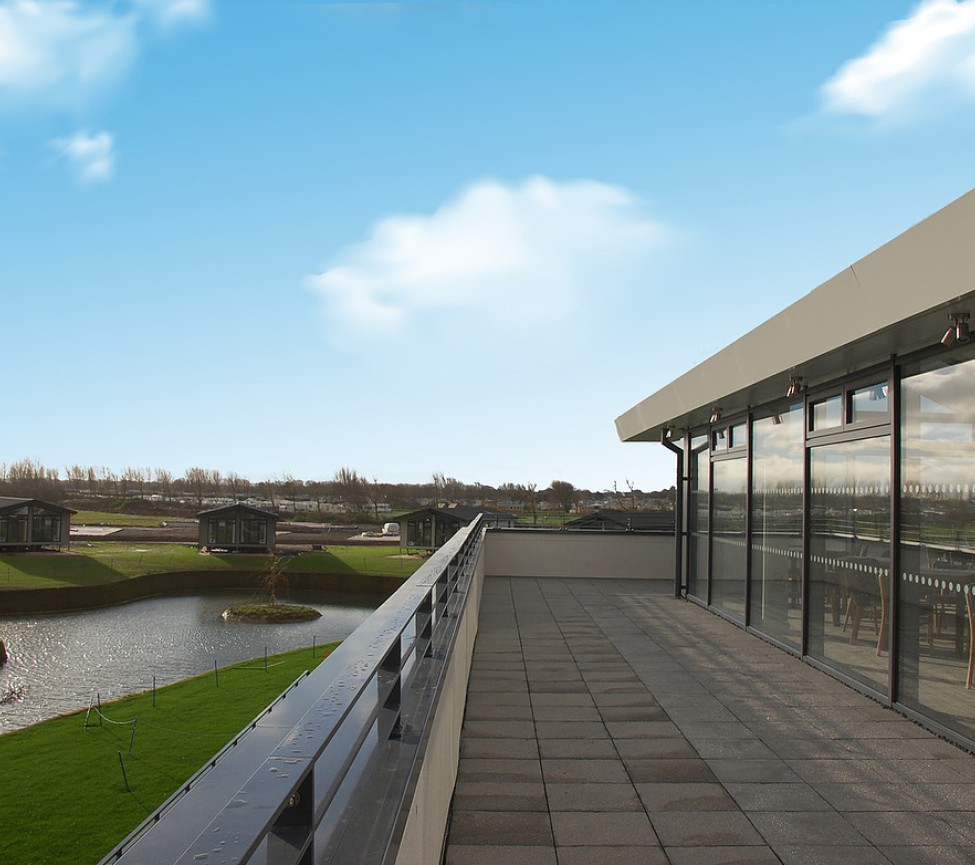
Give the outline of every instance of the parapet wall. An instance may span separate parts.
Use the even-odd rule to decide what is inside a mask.
[[[532,530],[528,529],[488,529],[485,545],[485,570],[487,576],[584,578],[627,578],[673,581],[675,576],[675,544],[673,535],[636,532]]]

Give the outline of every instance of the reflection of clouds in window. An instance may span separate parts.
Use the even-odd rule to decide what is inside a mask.
[[[972,442],[973,436],[972,424],[968,423],[942,422],[928,422],[922,421],[920,425],[920,438],[924,441],[957,442],[963,442],[968,443]]]
[[[949,366],[935,360],[921,374],[904,378],[903,452],[902,483],[905,494],[932,502],[948,500],[969,500],[973,490],[971,483],[975,472],[975,408],[971,396],[975,388],[975,360]]]
[[[975,360],[928,370],[917,376],[904,379],[905,412],[909,413],[918,412],[922,415],[929,414],[952,414],[956,423],[966,423],[975,426],[975,403],[970,396],[975,390]]]
[[[802,494],[803,404],[798,403],[783,411],[769,417],[758,419],[753,422],[754,485],[756,492],[781,495]]]

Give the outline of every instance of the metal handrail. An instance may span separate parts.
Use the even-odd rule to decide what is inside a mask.
[[[458,532],[324,661],[251,724],[100,863],[174,865],[265,862],[269,865],[306,865],[333,862],[392,862],[397,850],[443,680],[480,553],[483,531],[480,519]]]

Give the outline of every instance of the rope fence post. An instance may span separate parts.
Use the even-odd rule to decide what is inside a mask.
[[[132,791],[128,781],[123,759],[122,752],[118,750],[118,756],[121,768],[123,779],[127,792],[131,793]]]

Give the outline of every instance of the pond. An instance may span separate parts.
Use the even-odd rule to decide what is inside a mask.
[[[313,606],[323,614],[318,620],[283,624],[228,622],[220,617],[225,608],[244,599],[240,594],[211,594],[148,599],[106,609],[50,615],[0,617],[0,635],[11,658],[0,670],[0,734],[88,706],[91,699],[104,701],[151,688],[155,677],[157,687],[228,664],[277,652],[344,639],[379,605],[372,596],[342,597],[330,592],[296,591],[287,599]]]

